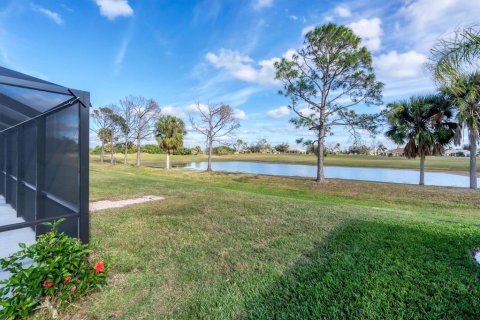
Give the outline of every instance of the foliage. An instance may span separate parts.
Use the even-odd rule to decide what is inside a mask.
[[[236,150],[233,148],[226,146],[217,146],[219,147],[214,147],[212,151],[214,155],[225,155],[234,154]]]
[[[479,71],[469,74],[460,76],[450,83],[450,85],[442,88],[441,91],[448,95],[453,104],[457,107],[457,116],[459,124],[459,130],[457,130],[456,144],[460,145],[461,142],[462,128],[467,128],[472,136],[474,141],[470,141],[470,145],[478,143],[480,132],[480,73]]]
[[[136,148],[132,141],[128,141],[126,145],[123,141],[123,143],[116,143],[114,147],[114,152],[116,153],[120,153],[125,152],[125,144],[127,147],[127,154],[131,154],[136,152]]]
[[[192,154],[197,155],[202,154],[203,152],[200,146],[196,145],[198,146],[196,146],[193,148],[192,149]]]
[[[120,131],[123,137],[124,164],[128,163],[127,162],[127,154],[132,152],[132,149],[135,153],[136,149],[132,148],[133,142],[136,122],[134,110],[133,100],[127,97],[127,98],[120,100],[119,103],[120,107],[117,109],[117,113],[120,115],[123,120],[122,126]]]
[[[289,146],[288,142],[284,142],[284,143],[279,144],[274,147],[274,148],[277,152],[284,153],[288,152],[290,146]]]
[[[234,109],[230,106],[225,104],[213,104],[203,105],[197,102],[196,107],[196,112],[199,116],[198,118],[191,114],[189,118],[193,129],[201,135],[205,136],[207,149],[208,149],[208,164],[207,171],[211,171],[211,159],[212,147],[214,142],[223,143],[223,138],[232,137],[233,133],[240,127],[239,121],[235,117]]]
[[[71,301],[74,297],[105,285],[107,278],[108,266],[101,261],[93,262],[89,260],[90,251],[89,246],[58,231],[58,224],[64,220],[58,220],[52,224],[47,224],[52,226],[51,232],[39,236],[36,243],[28,247],[20,243],[20,251],[0,260],[0,264],[3,269],[11,273],[11,277],[0,282],[4,286],[0,290],[0,297],[4,296],[0,303],[3,308],[0,312],[0,319],[13,319],[27,316],[42,304],[60,306],[65,303]]]
[[[448,145],[453,139],[458,126],[453,120],[453,111],[449,100],[443,95],[428,96],[412,97],[409,101],[397,102],[389,104],[387,108],[387,116],[390,127],[384,134],[398,144],[406,144],[404,148],[404,154],[409,158],[420,157],[420,185],[424,185],[424,164],[426,155],[436,155],[444,153],[444,146]]]
[[[131,114],[131,137],[135,141],[137,153],[136,158],[136,166],[140,166],[141,162],[141,143],[154,133],[154,125],[160,114],[160,108],[155,100],[151,99],[147,99],[141,96],[129,96],[124,98],[122,103],[129,106],[129,111]]]
[[[94,148],[90,148],[90,154],[97,155],[99,155],[101,152],[101,147],[99,146],[95,146]]]
[[[157,141],[159,145],[166,153],[170,154],[179,148],[183,147],[183,139],[187,132],[186,133],[185,125],[182,119],[170,115],[166,115],[159,118],[155,125],[155,134]]]
[[[370,52],[366,48],[361,46],[361,39],[357,36],[347,27],[330,23],[314,29],[306,34],[304,46],[291,56],[275,63],[276,73],[276,78],[283,83],[283,89],[280,93],[289,98],[291,102],[290,107],[298,116],[290,121],[298,128],[304,127],[317,133],[317,139],[319,160],[317,174],[317,182],[325,179],[323,171],[323,155],[325,138],[328,133],[332,134],[331,127],[336,126],[345,126],[356,138],[358,134],[357,128],[367,130],[372,132],[376,130],[378,116],[370,114],[358,114],[352,109],[360,103],[368,105],[380,103],[383,84],[376,81]],[[304,103],[308,104],[308,108],[303,107]]]
[[[102,163],[106,144],[110,144],[110,160],[112,164],[114,160],[114,144],[118,139],[118,135],[125,130],[126,122],[124,118],[117,113],[117,107],[114,105],[110,105],[105,107],[104,107],[93,110],[92,117],[96,124],[96,129],[94,129],[101,143],[100,153]]]
[[[370,150],[367,146],[359,144],[355,144],[351,146],[350,146],[348,150],[349,155],[350,154],[363,155],[368,155],[370,154]]]
[[[413,97],[406,101],[392,103],[387,106],[387,115],[390,126],[385,135],[398,144],[406,144],[404,151],[405,155],[409,158],[414,158],[420,156],[443,154],[444,146],[451,143],[458,125],[453,121],[453,111],[449,101],[442,95],[428,96]]]
[[[174,151],[173,150],[173,155],[191,155],[193,154],[193,150],[189,148],[180,147]]]
[[[142,152],[150,154],[164,154],[164,153],[163,149],[158,146],[159,145],[151,144],[146,144],[141,147]]]
[[[479,142],[480,134],[480,72],[477,71],[469,74],[462,74],[454,79],[446,86],[442,88],[442,91],[447,94],[450,99],[457,109],[457,118],[459,125],[457,129],[455,143],[460,146],[463,128],[467,128],[468,132],[470,156],[470,188],[477,189],[476,162],[477,146]]]
[[[233,149],[238,152],[242,152],[244,150],[248,147],[247,142],[241,139],[237,139],[232,145]]]
[[[441,39],[431,51],[431,61],[429,65],[433,73],[434,77],[443,88],[441,90],[449,95],[457,108],[459,124],[460,125],[457,131],[456,144],[460,144],[462,128],[467,127],[471,147],[470,160],[470,188],[477,189],[476,164],[476,151],[479,140],[480,118],[480,105],[479,101],[480,89],[479,84],[480,40],[480,28],[476,26],[457,30],[453,35],[453,37]]]
[[[253,144],[250,146],[248,148],[251,153],[271,153],[272,149],[272,148],[269,142],[264,138],[260,138],[255,144]]]
[[[431,54],[429,66],[433,73],[435,79],[439,81],[443,85],[447,84],[470,71],[480,60],[480,28],[477,26],[457,30],[451,37],[440,39],[431,50]]]
[[[104,144],[110,143],[110,142],[112,139],[112,130],[109,128],[102,128],[98,130],[98,135],[97,135],[100,141]]]

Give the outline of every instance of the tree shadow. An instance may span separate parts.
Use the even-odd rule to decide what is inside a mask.
[[[472,259],[469,251],[480,244],[480,233],[477,228],[446,226],[436,226],[419,224],[405,225],[383,222],[349,221],[316,246],[315,249],[302,255],[293,267],[280,276],[272,285],[246,304],[245,312],[240,318],[251,319],[480,319],[480,268]]]

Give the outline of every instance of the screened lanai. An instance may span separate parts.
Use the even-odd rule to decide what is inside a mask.
[[[88,192],[89,103],[89,93],[64,87],[21,73],[0,67],[0,257],[18,250],[17,242],[33,243],[37,236],[49,230],[43,223],[60,218],[66,218],[60,226],[60,230],[85,242],[89,241]]]

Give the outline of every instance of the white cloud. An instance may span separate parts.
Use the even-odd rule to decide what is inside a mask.
[[[253,4],[252,2],[253,7],[255,10],[259,10],[264,8],[269,7],[273,5],[273,0],[253,0]]]
[[[480,13],[480,1],[476,0],[418,0],[416,1],[407,1],[399,11],[399,16],[404,19],[401,24],[401,32],[398,36],[403,40],[411,43],[417,51],[427,52],[439,37],[456,29],[462,26],[477,24]]]
[[[236,109],[235,107],[233,117],[238,120],[242,120],[247,119],[247,115],[246,115],[245,111],[244,111],[240,109]]]
[[[290,110],[288,106],[280,106],[280,107],[273,109],[267,111],[267,115],[272,118],[276,119],[284,117],[290,114]]]
[[[64,23],[64,22],[61,16],[57,13],[42,7],[38,6],[34,6],[34,10],[43,14],[50,19],[59,25]]]
[[[298,17],[295,15],[291,15],[288,17],[294,21],[298,20]]]
[[[374,59],[374,65],[381,77],[386,78],[412,78],[421,75],[424,65],[428,58],[424,54],[418,53],[412,50],[404,53],[398,53],[394,50],[393,50]]]
[[[134,26],[134,20],[131,20],[128,28],[126,32],[123,37],[117,52],[114,59],[114,74],[116,75],[121,71],[123,64],[124,59],[128,49],[130,43],[132,39]]]
[[[114,20],[115,18],[123,16],[128,17],[133,15],[133,8],[129,5],[127,0],[95,0],[96,4],[99,6],[101,15],[106,17],[110,20]]]
[[[296,50],[292,48],[288,49],[283,55],[283,59],[284,58],[291,60],[294,54],[297,54],[297,50]]]
[[[352,14],[350,10],[347,6],[341,5],[340,5],[336,7],[335,6],[334,13],[343,18],[347,18],[351,16]]]
[[[308,108],[305,108],[298,110],[299,113],[305,117],[312,117],[316,114],[315,110],[313,110],[307,107]]]
[[[240,54],[239,52],[226,49],[221,49],[218,54],[210,52],[206,54],[206,60],[212,64],[215,68],[223,70],[231,76],[236,79],[244,81],[268,86],[269,85],[274,85],[278,83],[275,79],[275,73],[274,62],[281,60],[278,58],[274,58],[267,60],[261,60],[256,65],[254,60],[248,56]]]
[[[358,21],[352,23],[348,25],[354,32],[354,33],[362,38],[362,42],[369,50],[374,51],[379,50],[381,42],[380,38],[383,33],[381,26],[381,19],[377,17],[370,19],[362,19]]]
[[[123,39],[115,57],[114,62],[114,73],[117,74],[120,72],[123,62],[129,44],[131,39],[131,36],[126,35]]]
[[[199,103],[201,104],[194,103],[196,104],[191,104],[186,108],[188,112],[196,113],[200,113],[200,111],[204,113],[208,113],[209,110],[208,105]]]
[[[170,106],[166,106],[161,109],[161,112],[166,115],[169,115],[181,118],[185,116],[185,113],[183,109],[182,111],[182,108]]]
[[[247,101],[251,95],[255,94],[261,91],[262,89],[263,88],[257,86],[253,87],[247,87],[234,91],[227,92],[220,96],[216,95],[211,97],[211,98],[215,98],[216,101],[221,101],[221,102],[236,106],[241,105]]]
[[[302,36],[306,35],[308,32],[314,30],[316,26],[314,25],[307,25],[309,26],[304,27],[301,32]]]

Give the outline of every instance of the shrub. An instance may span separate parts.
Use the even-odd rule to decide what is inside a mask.
[[[6,258],[0,260],[0,264],[3,269],[11,273],[11,277],[0,282],[0,304],[3,308],[0,312],[0,319],[14,319],[27,316],[40,306],[48,308],[52,313],[57,312],[56,308],[71,300],[76,296],[101,287],[106,283],[107,279],[108,266],[102,261],[90,261],[89,256],[91,252],[88,245],[84,244],[78,239],[70,238],[66,234],[58,232],[58,224],[64,220],[59,220],[51,224],[46,224],[52,226],[51,232],[39,236],[36,243],[28,247],[21,243],[19,251]],[[23,263],[32,261],[26,265]]]
[[[218,155],[226,155],[233,154],[235,153],[235,149],[232,148],[227,146],[220,146],[218,147],[214,147],[212,150],[213,154]]]
[[[158,145],[152,144],[147,144],[143,146],[142,145],[141,151],[145,153],[152,154],[163,154],[164,152]]]
[[[192,155],[193,152],[192,149],[182,147],[180,148],[179,148],[173,151],[173,155]]]
[[[90,149],[90,154],[95,155],[99,155],[101,152],[101,147],[99,146],[95,146],[94,148]]]

